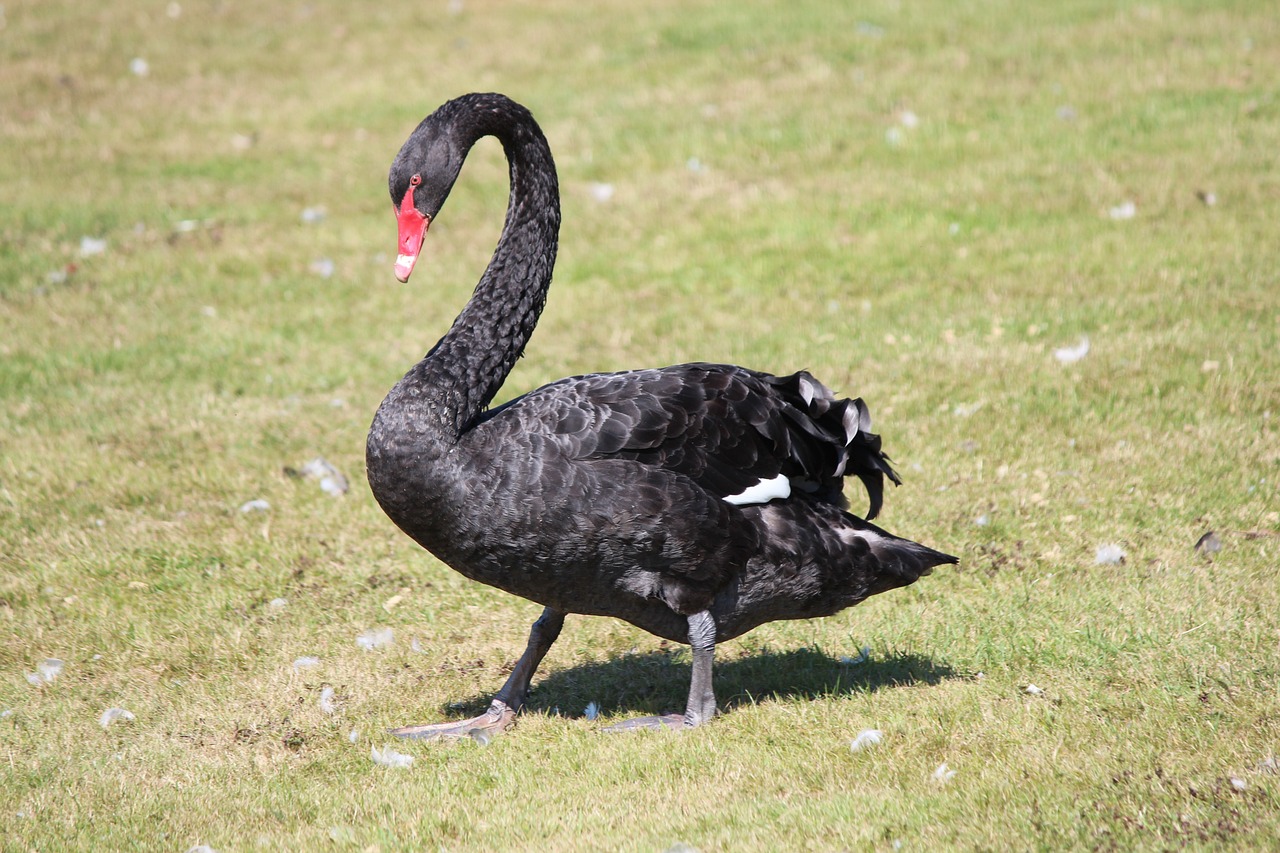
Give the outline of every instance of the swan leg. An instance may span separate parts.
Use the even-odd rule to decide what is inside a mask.
[[[507,730],[514,725],[516,715],[522,708],[527,698],[532,678],[545,655],[558,637],[564,622],[565,614],[548,606],[531,628],[527,647],[510,675],[485,712],[474,718],[454,722],[409,726],[393,729],[388,733],[404,738],[454,740],[467,737],[483,740]]]
[[[716,714],[716,703],[712,682],[716,627],[711,615],[707,610],[689,617],[689,629],[693,658],[690,690],[684,720],[685,727],[695,727],[711,720]]]
[[[606,727],[605,731],[615,732],[642,729],[662,729],[681,730],[698,726],[712,719],[716,712],[716,702],[713,689],[713,668],[716,628],[714,620],[709,611],[703,611],[688,617],[689,639],[693,654],[693,660],[690,689],[685,713],[643,717],[625,721]]]

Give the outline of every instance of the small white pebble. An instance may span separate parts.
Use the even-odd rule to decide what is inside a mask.
[[[1244,791],[1248,788],[1248,784],[1244,779],[1237,777],[1230,777],[1229,781],[1233,789],[1237,791]]]
[[[699,158],[695,157],[692,157],[687,160],[686,165],[687,170],[691,172],[698,173],[703,171],[704,167]]]
[[[1044,691],[1034,684],[1029,684],[1024,688],[1024,692],[1030,695],[1043,695]]]
[[[1105,544],[1098,547],[1095,554],[1095,563],[1099,565],[1111,565],[1123,563],[1126,557],[1125,551],[1119,546],[1112,544]]]
[[[919,126],[920,120],[916,113],[910,110],[902,110],[899,115],[899,122],[904,128],[913,129]]]
[[[408,768],[413,763],[414,757],[394,751],[389,745],[380,750],[376,747],[371,747],[371,759],[376,763],[385,766],[396,768]]]
[[[605,203],[612,199],[615,193],[615,188],[613,184],[607,183],[597,183],[591,183],[591,194],[594,200],[600,203]]]
[[[320,664],[320,658],[315,656],[303,656],[296,659],[293,664],[293,668],[296,670],[316,666]]]
[[[281,610],[287,607],[288,603],[287,599],[280,597],[271,600],[267,605],[273,610]]]
[[[357,636],[356,643],[363,649],[369,651],[382,646],[391,644],[394,639],[393,630],[389,627],[374,629],[368,629]]]
[[[352,729],[348,735],[348,739],[350,743],[354,744],[358,742],[360,736],[360,732],[356,729]]]
[[[852,752],[858,752],[869,747],[879,744],[883,738],[883,731],[874,729],[867,729],[861,731],[850,743],[850,748]]]
[[[264,512],[270,509],[270,505],[268,501],[261,499],[254,499],[242,504],[239,509],[241,513]]]
[[[974,524],[981,527],[989,526],[990,522],[990,518],[988,514],[983,514],[976,518]]]
[[[308,224],[316,224],[323,221],[327,215],[327,210],[323,207],[307,207],[302,210],[301,215],[301,222]]]
[[[950,781],[956,775],[956,771],[949,768],[947,764],[943,761],[935,770],[932,775],[933,780],[940,784],[944,784]]]
[[[145,58],[137,57],[130,61],[129,68],[134,75],[140,77],[146,77],[149,73],[149,64]]]
[[[335,695],[335,690],[331,687],[327,686],[322,689],[318,704],[321,711],[326,714],[332,714],[336,712]]]
[[[99,720],[99,725],[105,729],[118,720],[128,721],[132,721],[136,719],[133,713],[123,708],[113,707],[105,711],[101,716]]]

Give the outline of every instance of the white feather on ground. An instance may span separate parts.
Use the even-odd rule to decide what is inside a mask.
[[[1099,565],[1106,565],[1119,564],[1124,562],[1126,555],[1125,551],[1119,546],[1112,544],[1104,544],[1097,548],[1095,556],[1095,563]]]
[[[874,729],[867,729],[861,731],[850,743],[850,748],[854,753],[878,744],[883,740],[883,731]]]
[[[396,768],[407,768],[411,766],[414,760],[412,756],[400,753],[388,746],[381,749],[372,746],[370,754],[372,760],[376,763],[384,766]]]
[[[1060,363],[1066,365],[1073,364],[1083,359],[1090,352],[1090,344],[1088,336],[1083,336],[1078,344],[1074,346],[1058,348],[1054,350],[1054,357]]]
[[[394,639],[393,630],[389,627],[368,629],[357,636],[356,642],[363,650],[370,651],[379,647],[393,643]]]
[[[133,713],[123,708],[117,707],[113,707],[105,711],[101,716],[99,720],[100,726],[105,729],[118,720],[126,721],[132,721],[136,719]]]

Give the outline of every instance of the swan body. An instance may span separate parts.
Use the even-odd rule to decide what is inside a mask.
[[[716,712],[710,672],[714,645],[769,621],[831,615],[877,593],[911,583],[955,558],[900,538],[845,510],[843,478],[855,475],[867,489],[872,519],[881,507],[884,478],[898,483],[861,400],[840,399],[806,371],[780,377],[731,365],[699,363],[562,379],[491,409],[487,408],[529,339],[545,301],[555,259],[560,218],[556,172],[547,141],[528,110],[499,94],[472,94],[448,102],[417,126],[391,165],[389,187],[399,226],[398,278],[408,280],[431,222],[438,214],[473,143],[488,134],[501,140],[510,165],[511,192],[503,234],[471,300],[441,341],[390,391],[374,418],[367,444],[367,471],[373,494],[392,521],[422,546],[463,575],[545,605],[524,654],[487,713],[469,721],[397,729],[405,737],[460,737],[507,729],[528,693],[530,679],[569,613],[618,617],[660,637],[694,646],[694,671],[686,713],[631,721],[617,728],[697,726]]]

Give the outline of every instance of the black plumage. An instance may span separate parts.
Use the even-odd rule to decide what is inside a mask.
[[[474,294],[447,334],[390,392],[374,418],[367,444],[367,472],[374,495],[392,520],[425,548],[466,576],[545,605],[524,655],[487,713],[473,720],[397,730],[405,736],[452,737],[507,728],[525,699],[532,674],[569,613],[619,617],[665,639],[693,644],[695,672],[685,715],[639,720],[621,727],[696,725],[715,713],[710,671],[714,645],[768,621],[830,615],[879,592],[908,584],[955,558],[897,537],[846,511],[843,478],[857,476],[869,494],[868,520],[880,510],[885,477],[898,484],[862,400],[840,399],[806,371],[779,377],[736,366],[700,363],[562,379],[492,409],[486,409],[529,339],[545,301],[555,260],[560,218],[556,172],[546,140],[528,110],[498,94],[476,94],[450,101],[422,121],[393,161],[388,183],[401,231],[397,276],[408,279],[427,229],[444,204],[472,144],[489,134],[501,140],[509,162],[511,190],[504,231]]]

